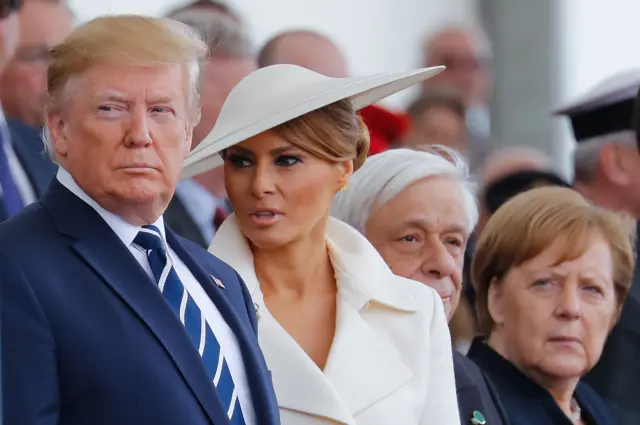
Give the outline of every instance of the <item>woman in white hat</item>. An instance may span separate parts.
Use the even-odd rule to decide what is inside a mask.
[[[363,78],[332,79],[293,65],[278,65],[261,69],[242,80],[227,98],[215,128],[186,161],[185,173],[188,177],[224,164],[225,184],[234,212],[218,231],[209,250],[236,269],[251,293],[258,319],[259,341],[272,375],[283,425],[339,424],[356,425],[460,425],[456,399],[450,339],[442,303],[436,291],[419,283],[394,275],[374,248],[358,231],[329,216],[334,195],[347,186],[351,175],[365,160],[369,143],[368,132],[356,110],[438,73],[442,68],[425,69],[407,73],[391,73]]]

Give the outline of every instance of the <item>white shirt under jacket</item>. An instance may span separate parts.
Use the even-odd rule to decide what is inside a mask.
[[[315,364],[273,317],[266,308],[254,268],[253,256],[246,240],[239,230],[235,216],[231,215],[217,232],[209,251],[236,269],[246,284],[257,308],[259,342],[272,375],[283,425],[343,424],[348,425],[459,425],[450,336],[442,304],[436,292],[425,285],[394,275],[372,245],[359,233],[348,225],[333,218],[329,218],[326,238],[338,287],[337,313],[335,334],[324,372]]]

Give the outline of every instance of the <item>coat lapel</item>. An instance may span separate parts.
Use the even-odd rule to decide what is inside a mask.
[[[150,330],[156,337],[171,358],[212,422],[216,424],[227,424],[228,420],[212,384],[208,379],[203,363],[193,346],[183,326],[171,310],[156,286],[117,236],[93,209],[65,188],[55,180],[41,202],[49,211],[60,233],[76,240],[71,244],[82,260],[90,266],[113,291]]]
[[[378,402],[406,384],[412,378],[413,373],[403,362],[397,350],[394,346],[373,331],[362,315],[367,313],[359,311],[344,297],[339,297],[338,302],[338,311],[336,333],[325,370],[326,375],[340,394],[352,417]]]
[[[350,425],[355,425],[355,421],[343,401],[342,396],[327,378],[327,377],[267,311],[263,304],[259,303],[263,313],[259,321],[259,338],[263,353],[272,372],[274,384],[280,409],[285,409],[327,419],[339,424]]]

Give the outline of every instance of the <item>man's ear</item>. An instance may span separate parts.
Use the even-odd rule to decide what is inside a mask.
[[[625,149],[617,143],[608,143],[601,147],[598,159],[599,166],[607,179],[616,185],[626,187],[631,183],[631,178],[625,167]]]
[[[68,146],[67,129],[65,121],[61,112],[47,112],[45,119],[48,132],[48,137],[50,141],[49,148],[53,149],[55,156],[63,158],[67,156],[68,150]]]

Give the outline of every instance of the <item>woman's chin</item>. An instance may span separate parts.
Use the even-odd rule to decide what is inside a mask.
[[[249,231],[243,234],[249,241],[252,246],[256,248],[265,250],[276,249],[281,247],[291,242],[287,237],[280,232],[274,231],[256,231],[258,232]]]
[[[541,368],[544,373],[551,376],[568,379],[573,378],[578,378],[585,374],[590,368],[583,356],[575,354],[570,354],[558,354],[544,361]]]

